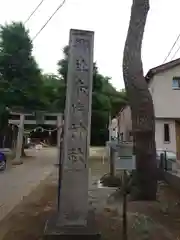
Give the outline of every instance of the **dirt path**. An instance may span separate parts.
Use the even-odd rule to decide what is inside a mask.
[[[146,239],[151,240],[179,240],[180,232],[180,196],[166,185],[161,183],[159,186],[158,197],[158,201],[154,202],[128,202],[128,240],[142,240]],[[57,172],[53,172],[49,177],[40,184],[38,188],[29,195],[19,206],[14,209],[12,213],[3,220],[0,225],[0,240],[38,240],[42,239],[44,227],[46,221],[52,210],[54,210],[56,206],[57,192]],[[89,188],[89,200],[96,210],[96,219],[99,229],[102,234],[102,239],[111,240],[117,240],[122,239],[122,205],[121,198],[115,201],[107,202],[108,197],[114,190],[104,188],[99,190],[97,187],[96,180],[104,173],[107,171],[108,163],[103,164],[101,159],[96,159],[92,158],[90,162],[91,174],[91,182]]]
[[[177,240],[180,233],[180,223],[179,225],[180,208],[177,203],[179,197],[175,194],[166,186],[162,186],[161,193],[161,201],[154,203],[128,203],[128,221],[129,229],[128,227],[129,240],[142,240],[146,239],[155,240]],[[55,210],[55,200],[57,196],[57,188],[54,182],[54,177],[51,176],[43,182],[38,188],[27,197],[20,206],[16,207],[12,214],[3,221],[0,226],[0,240],[38,240],[42,239],[45,222],[48,218],[52,210]],[[96,210],[96,220],[102,235],[102,239],[111,240],[121,239],[122,229],[122,222],[121,213],[116,204],[106,204],[107,194],[106,189],[101,189],[90,192],[90,197]],[[174,204],[168,206],[167,195],[170,196]],[[163,197],[167,198],[164,201]]]
[[[56,174],[53,173],[45,180],[27,197],[8,215],[6,217],[2,222],[1,220],[0,229],[0,240],[5,240],[9,239],[14,240],[31,240],[40,239],[43,232],[45,222],[48,218],[49,211],[55,206],[55,200],[57,195],[56,178]]]
[[[56,149],[46,149],[48,150],[43,150],[37,153],[33,150],[29,151],[29,154],[34,157],[24,158],[24,164],[16,166],[12,166],[12,167],[7,169],[7,171],[0,173],[0,220],[2,220],[16,205],[20,203],[22,199],[30,194],[40,183],[43,180],[52,172],[54,168],[54,164],[56,160]]]

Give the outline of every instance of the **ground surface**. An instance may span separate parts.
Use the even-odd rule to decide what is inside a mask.
[[[162,183],[159,185],[158,198],[158,202],[138,202],[140,203],[132,202],[128,203],[128,240],[142,240],[146,239],[155,240],[178,240],[180,235],[180,196],[166,185]],[[33,240],[42,239],[44,225],[52,209],[56,208],[57,188],[57,169],[54,169],[48,178],[47,178],[26,198],[0,223],[0,240]],[[103,162],[102,158],[98,157],[93,153],[94,157],[89,161],[90,173],[89,200],[96,209],[96,217],[97,223],[102,234],[103,239],[110,240],[122,239],[121,204],[121,199],[114,199],[108,197],[115,189],[97,188],[97,181],[102,174],[108,171],[108,166],[107,161]]]
[[[2,220],[7,214],[9,212],[25,197],[29,195],[32,190],[38,186],[40,182],[46,178],[52,171],[54,168],[54,164],[56,160],[57,153],[56,149],[51,148],[53,149],[49,149],[37,152],[34,150],[29,150],[27,155],[31,156],[24,159],[23,158],[24,164],[20,165],[12,166],[8,167],[6,171],[0,173],[0,220]]]

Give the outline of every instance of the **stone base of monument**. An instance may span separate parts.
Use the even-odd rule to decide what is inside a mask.
[[[54,215],[51,219],[47,221],[45,228],[44,235],[44,240],[54,240],[58,239],[67,240],[75,239],[75,238],[80,240],[82,239],[91,240],[99,240],[101,236],[99,232],[98,231],[95,220],[94,212],[92,211],[90,211],[88,215],[87,225],[85,226],[76,226],[78,225],[70,226],[58,226],[58,216],[56,215]]]

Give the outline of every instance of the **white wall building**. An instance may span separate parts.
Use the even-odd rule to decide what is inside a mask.
[[[113,140],[117,139],[118,135],[118,119],[117,118],[113,118],[110,123],[109,126],[109,135],[111,140]]]
[[[180,59],[175,60],[154,68],[149,71],[146,76],[146,79],[148,83],[150,92],[151,93],[154,105],[155,117],[156,118],[155,122],[156,134],[155,133],[156,147],[159,149],[165,149],[171,151],[176,152],[179,160],[180,158]],[[132,136],[131,131],[132,127],[131,116],[131,111],[129,105],[121,111],[119,115],[120,130],[121,136],[124,141],[132,140]]]

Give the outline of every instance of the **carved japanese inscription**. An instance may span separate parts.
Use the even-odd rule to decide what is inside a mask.
[[[76,164],[79,163],[84,165],[85,167],[86,165],[84,157],[84,153],[82,149],[80,148],[71,148],[73,149],[69,149],[68,156],[68,160],[72,162],[72,164]]]
[[[88,57],[90,53],[90,44],[89,40],[81,38],[74,39],[73,49],[75,54],[73,62],[74,66],[74,80],[71,84],[71,90],[72,88],[71,97],[71,103],[70,101],[71,106],[69,110],[71,114],[70,119],[68,126],[68,130],[69,132],[68,136],[70,136],[68,140],[69,141],[68,148],[68,158],[69,164],[74,168],[78,167],[76,163],[84,162],[84,165],[78,165],[82,167],[86,167],[87,155],[86,157],[87,151],[88,146],[84,143],[87,143],[88,135],[88,123],[89,105],[89,101],[91,96],[89,93],[92,82],[89,82],[90,78],[89,77],[89,71],[92,67],[88,65],[90,61]],[[81,148],[81,152],[77,150]]]
[[[90,139],[91,106],[93,72],[93,49],[94,33],[90,31],[71,30],[69,45],[68,71],[65,114],[64,141],[64,154],[62,172],[62,177],[60,207],[60,224],[65,225],[86,225],[87,221],[88,205],[88,168],[87,170]]]
[[[89,50],[90,46],[90,44],[89,40],[88,40],[81,38],[76,38],[74,46],[75,47],[79,48],[83,48],[85,50]]]
[[[75,104],[72,104],[73,113],[75,113],[73,114],[77,113],[77,111],[83,112],[85,108],[84,104],[79,101]]]
[[[85,72],[83,71],[87,72],[89,70],[88,67],[88,66],[84,58],[80,56],[77,60],[76,58],[76,70],[78,71]]]
[[[83,138],[87,137],[87,128],[83,126],[82,122],[81,121],[79,125],[74,124],[73,123],[69,129],[69,132],[70,130],[72,134],[71,137],[72,135],[72,140],[76,141],[77,139],[82,140],[86,140]]]

